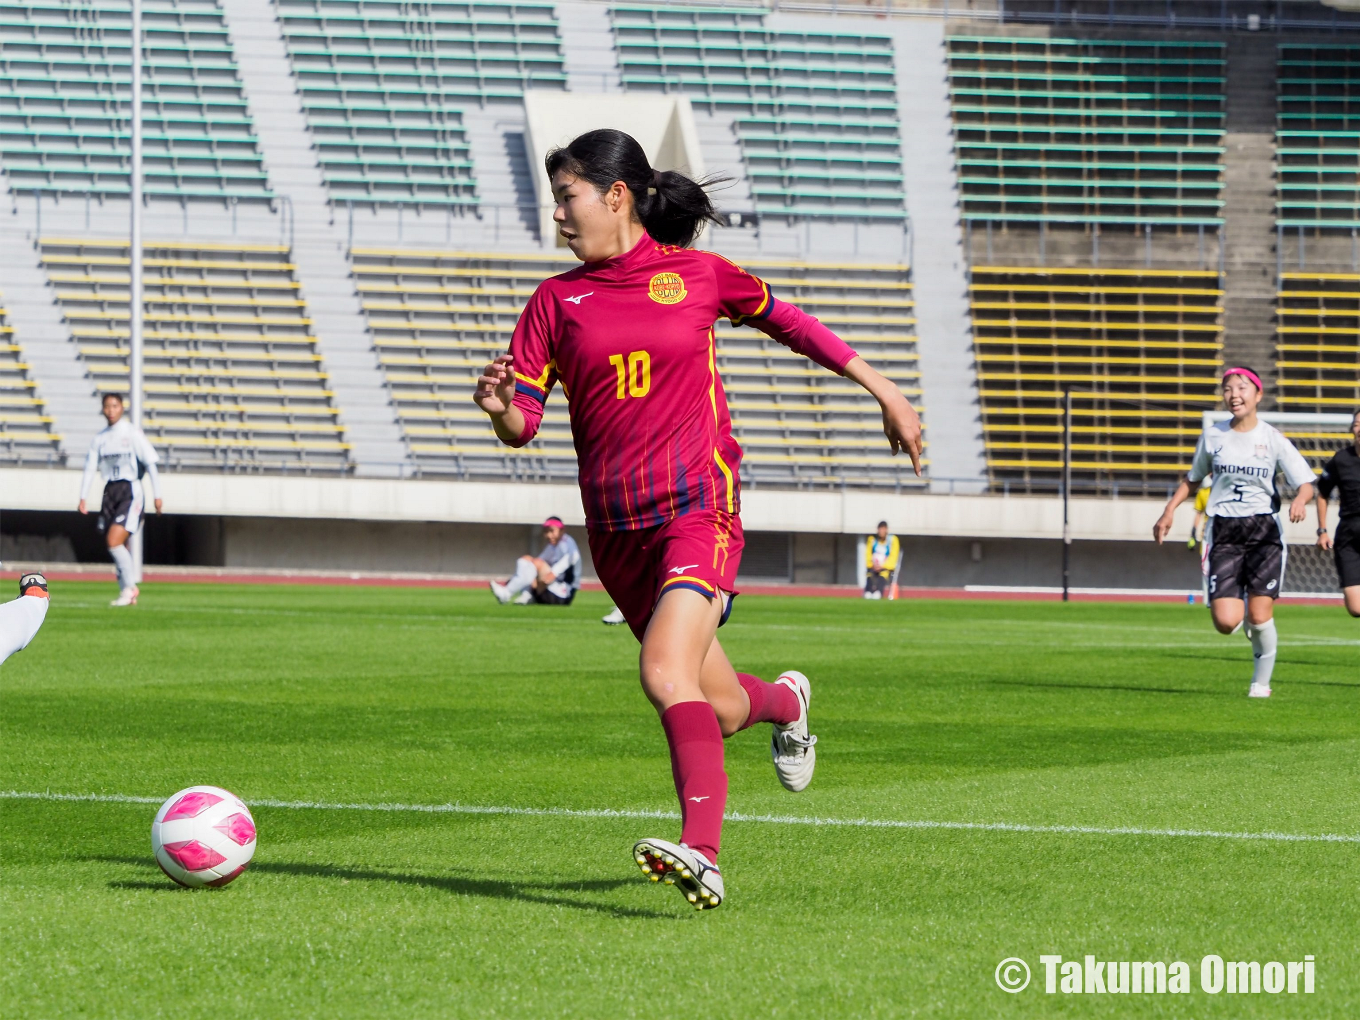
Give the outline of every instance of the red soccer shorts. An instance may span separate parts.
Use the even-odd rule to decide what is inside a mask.
[[[735,596],[734,584],[745,539],[739,517],[721,510],[698,510],[646,529],[589,532],[589,543],[596,573],[640,641],[657,603],[664,592],[676,588],[687,588],[715,598],[721,590]]]

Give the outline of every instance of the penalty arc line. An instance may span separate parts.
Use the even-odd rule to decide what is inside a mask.
[[[934,820],[850,819],[730,812],[723,817],[731,822],[825,827],[996,832],[1002,833],[1190,838],[1313,843],[1360,843],[1360,834],[1311,834],[1156,828],[941,821]],[[249,802],[252,807],[301,810],[583,818],[680,820],[679,812],[658,810],[542,808],[456,804],[346,803],[260,799]],[[0,791],[0,800],[20,800],[130,804],[161,804],[164,798],[114,794],[81,794],[15,791]]]

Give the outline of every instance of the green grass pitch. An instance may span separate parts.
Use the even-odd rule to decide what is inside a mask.
[[[735,1017],[1352,1017],[1360,1015],[1360,844],[1182,835],[814,825],[769,820],[728,822],[722,857],[729,901],[703,915],[638,875],[628,850],[638,836],[677,837],[678,821],[614,816],[431,813],[258,806],[259,846],[252,869],[225,890],[181,891],[155,869],[148,844],[154,805],[0,798],[0,1013],[9,1018],[121,1017]],[[150,585],[135,611],[110,611],[111,585],[56,582],[46,628],[0,670],[0,789],[161,797],[195,782],[222,785],[251,800],[675,811],[665,740],[635,681],[636,644],[626,629],[600,626],[604,596],[584,595],[572,608],[499,607],[483,592],[428,589]],[[864,601],[744,596],[722,638],[737,666],[769,677],[797,667],[813,678],[819,772],[804,795],[785,794],[773,776],[764,725],[727,742],[732,812],[749,815],[1289,834],[1360,833],[1360,627],[1339,608],[1282,607],[1274,699],[1248,701],[1249,644],[1213,634],[1204,609],[1175,605]],[[1046,995],[1038,959],[1042,955],[1189,962],[1193,989],[1188,995]],[[1230,960],[1317,960],[1314,995],[1212,995],[1200,990],[1200,959],[1211,952]],[[993,970],[1007,956],[1027,960],[1035,980],[1015,996],[998,989]]]

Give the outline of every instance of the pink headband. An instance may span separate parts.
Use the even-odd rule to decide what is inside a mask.
[[[1227,368],[1223,374],[1223,380],[1226,381],[1230,376],[1237,375],[1245,377],[1252,382],[1259,392],[1263,392],[1263,385],[1261,380],[1254,372],[1249,369],[1239,367]]]

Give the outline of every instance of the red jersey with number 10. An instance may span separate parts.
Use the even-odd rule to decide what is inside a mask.
[[[588,527],[599,530],[629,530],[650,527],[701,508],[738,513],[740,448],[731,434],[730,418],[715,359],[714,323],[721,316],[736,324],[767,314],[772,301],[766,284],[717,254],[659,244],[646,234],[632,250],[603,262],[589,263],[543,282],[530,299],[516,326],[510,349],[517,381],[515,402],[527,424],[516,445],[527,443],[537,431],[550,389],[559,381],[567,398]]]

